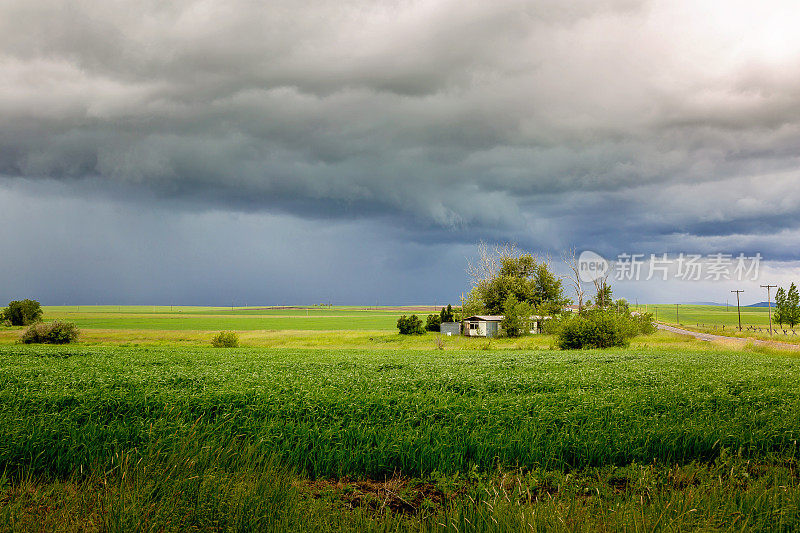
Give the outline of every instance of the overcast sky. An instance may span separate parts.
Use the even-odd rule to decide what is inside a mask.
[[[800,3],[792,0],[616,0],[368,1],[354,0],[96,1],[0,0],[0,301],[31,296],[47,304],[133,303],[251,305],[333,302],[361,304],[454,303],[468,287],[464,269],[477,241],[513,241],[532,251],[557,258],[564,248],[590,249],[610,258],[622,253],[762,254],[761,280],[739,284],[717,282],[619,283],[617,295],[644,301],[724,301],[733,286],[746,287],[745,301],[764,300],[757,283],[800,281]]]

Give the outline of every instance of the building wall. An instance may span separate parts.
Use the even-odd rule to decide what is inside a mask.
[[[442,334],[455,336],[461,334],[461,323],[457,322],[445,322],[440,325],[440,331]]]
[[[486,321],[468,321],[464,323],[463,335],[468,336],[492,337],[497,336],[500,329],[498,322]],[[470,324],[474,324],[476,327],[470,329]]]

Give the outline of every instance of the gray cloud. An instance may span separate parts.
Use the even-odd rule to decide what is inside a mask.
[[[131,219],[155,205],[196,216],[205,211],[288,217],[323,228],[330,224],[380,225],[398,246],[462,245],[480,239],[516,241],[551,253],[568,244],[614,253],[636,246],[656,253],[683,246],[703,250],[724,246],[771,253],[776,259],[799,259],[771,235],[798,236],[800,196],[797,191],[800,112],[800,41],[795,30],[800,11],[794,2],[769,0],[755,7],[746,2],[625,0],[564,2],[556,1],[284,1],[74,2],[5,0],[0,13],[0,183],[41,183],[37,193],[125,206]]]

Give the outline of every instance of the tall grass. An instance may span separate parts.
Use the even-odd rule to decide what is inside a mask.
[[[569,473],[536,469],[526,473],[501,471],[475,478],[431,478],[415,486],[414,481],[391,485],[392,489],[365,495],[359,483],[340,482],[323,491],[308,490],[309,483],[278,464],[275,458],[264,456],[230,442],[224,447],[213,447],[196,438],[185,440],[175,447],[153,445],[145,455],[119,453],[108,471],[97,470],[62,481],[41,482],[28,478],[11,485],[0,483],[0,529],[11,531],[47,530],[128,532],[133,531],[490,531],[594,531],[627,530],[654,531],[692,530],[793,531],[800,525],[800,482],[792,464],[754,464],[735,455],[721,454],[714,463],[679,466],[630,465],[624,468],[603,468]],[[443,498],[437,506],[421,497],[417,489],[440,493]],[[405,504],[398,509],[386,504],[389,499]]]

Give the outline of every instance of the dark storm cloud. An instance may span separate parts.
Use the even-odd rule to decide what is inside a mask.
[[[62,185],[59,194],[132,206],[132,213],[154,209],[199,214],[207,210],[293,217],[308,222],[378,224],[393,242],[419,246],[513,239],[528,247],[554,252],[569,244],[614,253],[636,246],[656,253],[668,247],[690,246],[702,251],[738,240],[755,250],[768,234],[797,235],[800,216],[798,153],[800,142],[800,8],[793,2],[622,0],[564,2],[554,0],[442,1],[206,1],[78,2],[5,0],[0,11],[0,181]],[[762,245],[781,259],[797,257],[776,244]]]

